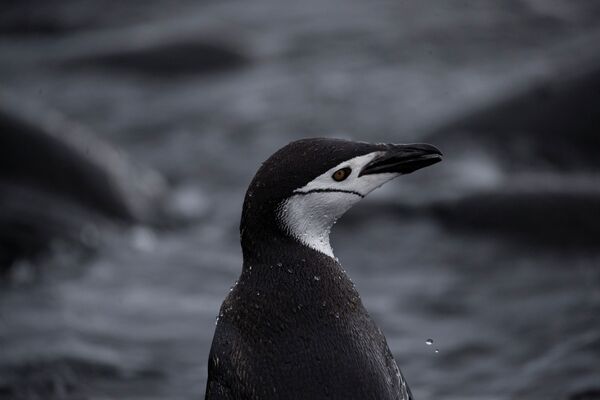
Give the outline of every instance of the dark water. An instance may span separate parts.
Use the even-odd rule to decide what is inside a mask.
[[[63,240],[52,241],[48,255],[17,263],[0,287],[0,398],[53,399],[187,399],[203,397],[208,353],[219,305],[240,272],[241,258],[237,230],[244,191],[260,162],[289,141],[308,136],[346,137],[358,140],[403,142],[429,140],[446,152],[444,163],[398,180],[377,191],[343,218],[332,234],[334,250],[356,284],[369,311],[380,326],[417,399],[600,399],[600,198],[595,117],[588,114],[575,130],[538,134],[540,124],[522,104],[538,104],[548,96],[562,100],[539,108],[550,121],[571,103],[569,121],[575,121],[583,88],[595,87],[599,57],[598,2],[508,1],[504,2],[337,2],[179,2],[118,5],[100,1],[67,2],[51,5],[9,3],[0,21],[0,104],[17,108],[36,122],[51,110],[85,127],[139,165],[157,170],[165,179],[166,221],[128,226],[82,221],[75,235],[96,251],[84,253]],[[469,116],[478,115],[502,131],[486,135]],[[598,92],[591,91],[584,104],[599,105]],[[521,121],[516,126],[498,124],[493,117]],[[513,108],[495,108],[506,99],[515,99]]]

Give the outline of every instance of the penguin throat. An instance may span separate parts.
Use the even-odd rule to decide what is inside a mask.
[[[335,258],[330,242],[330,231],[337,220],[356,202],[362,198],[350,192],[333,191],[331,192],[317,192],[297,194],[284,201],[278,209],[278,219],[285,232],[303,244],[330,257]]]

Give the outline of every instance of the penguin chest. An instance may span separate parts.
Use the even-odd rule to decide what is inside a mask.
[[[384,338],[367,315],[339,315],[327,313],[312,313],[308,310],[298,310],[285,316],[267,313],[255,314],[256,319],[252,326],[246,326],[243,330],[240,346],[244,354],[236,358],[247,363],[247,370],[241,375],[249,381],[245,385],[252,392],[262,394],[256,398],[279,398],[285,392],[285,398],[312,399],[404,399],[402,392],[402,380]]]

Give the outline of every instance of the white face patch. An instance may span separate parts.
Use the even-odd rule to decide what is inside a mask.
[[[278,213],[281,221],[290,234],[306,245],[329,256],[335,258],[330,244],[329,235],[332,227],[336,220],[355,204],[373,190],[399,175],[395,173],[370,174],[358,176],[363,167],[383,152],[373,152],[368,154],[350,159],[339,164],[311,181],[304,186],[295,190],[293,195],[286,200],[281,206]],[[351,173],[343,180],[338,182],[333,177],[334,172],[344,168],[351,168]]]

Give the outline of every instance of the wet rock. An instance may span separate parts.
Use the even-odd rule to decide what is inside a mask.
[[[47,133],[41,128],[6,113],[0,110],[0,128],[2,132],[0,139],[1,156],[0,161],[0,179],[8,183],[30,186],[52,193],[59,193],[64,197],[112,217],[124,220],[134,219],[133,211],[113,182],[109,172],[96,163],[85,154],[96,150],[93,146],[81,152],[71,146],[60,138]]]
[[[600,144],[597,128],[600,124],[600,54],[589,40],[580,42],[576,47],[583,54],[574,54],[566,48],[556,50],[557,61],[543,76],[529,80],[508,95],[492,102],[437,129],[426,139],[444,149],[446,174],[439,186],[447,192],[446,200],[438,198],[432,208],[436,216],[449,228],[500,235],[515,241],[550,245],[560,249],[566,246],[591,246],[600,244],[600,196],[597,173],[600,168],[600,158],[596,154]]]
[[[37,188],[2,182],[0,186],[0,274],[5,271],[16,261],[21,258],[31,258],[44,253],[52,247],[56,241],[74,244],[81,251],[86,252],[96,247],[99,243],[90,231],[90,227],[96,230],[109,222],[96,212],[58,195]]]
[[[524,168],[566,170],[598,170],[600,166],[600,157],[597,157],[597,150],[600,146],[600,136],[597,131],[600,121],[600,67],[596,60],[590,65],[577,66],[567,71],[560,71],[482,109],[460,118],[438,129],[428,139],[444,148],[446,153],[468,157],[468,153],[475,148],[483,148],[495,155],[499,162],[510,171]]]
[[[593,388],[589,389],[583,390],[569,396],[567,400],[600,400],[600,388]]]
[[[136,23],[142,23],[152,20],[153,2],[116,3],[105,0],[86,1],[70,0],[62,0],[58,2],[47,2],[36,0],[9,0],[3,2],[0,17],[0,34],[19,39],[25,39],[48,38],[57,39],[91,31]]]
[[[126,72],[153,77],[168,78],[174,78],[184,76],[219,72],[231,70],[245,65],[248,61],[241,51],[228,44],[223,43],[190,39],[184,39],[179,41],[159,42],[154,42],[133,47],[114,48],[106,51],[80,57],[66,62],[67,67],[87,67]]]
[[[90,385],[95,381],[109,380],[113,382],[124,381],[135,379],[147,379],[154,380],[162,378],[162,374],[153,369],[140,370],[132,374],[121,370],[113,365],[96,361],[66,357],[47,360],[33,361],[15,365],[7,365],[0,368],[0,397],[14,399],[66,399],[71,400],[88,398],[86,392]]]
[[[26,364],[5,368],[2,374],[2,381],[0,385],[0,393],[6,394],[9,398],[22,399],[40,398],[55,399],[79,399],[83,398],[81,385],[78,381],[78,376],[83,371],[104,374],[115,375],[114,371],[107,370],[101,366],[91,367],[82,363],[66,360],[58,360]]]
[[[580,192],[532,190],[513,191],[508,190],[504,192],[496,191],[478,192],[453,201],[435,204],[432,208],[434,215],[446,226],[453,229],[497,235],[522,243],[533,244],[547,244],[564,250],[566,246],[598,246],[600,242],[600,192]]]
[[[96,224],[103,219],[125,224],[144,222],[153,222],[160,217],[160,210],[165,187],[160,176],[151,171],[136,168],[114,149],[76,126],[56,116],[28,120],[23,116],[5,109],[0,111],[0,207],[0,267],[10,265],[17,257],[33,255],[46,248],[57,238],[90,245],[90,237],[81,231],[89,223]]]
[[[88,18],[82,18],[71,8],[70,12],[61,4],[46,2],[42,2],[31,0],[23,0],[21,1],[12,1],[4,2],[2,13],[0,13],[0,34],[13,37],[52,37],[65,35],[89,27],[92,20],[92,15],[88,15]]]

